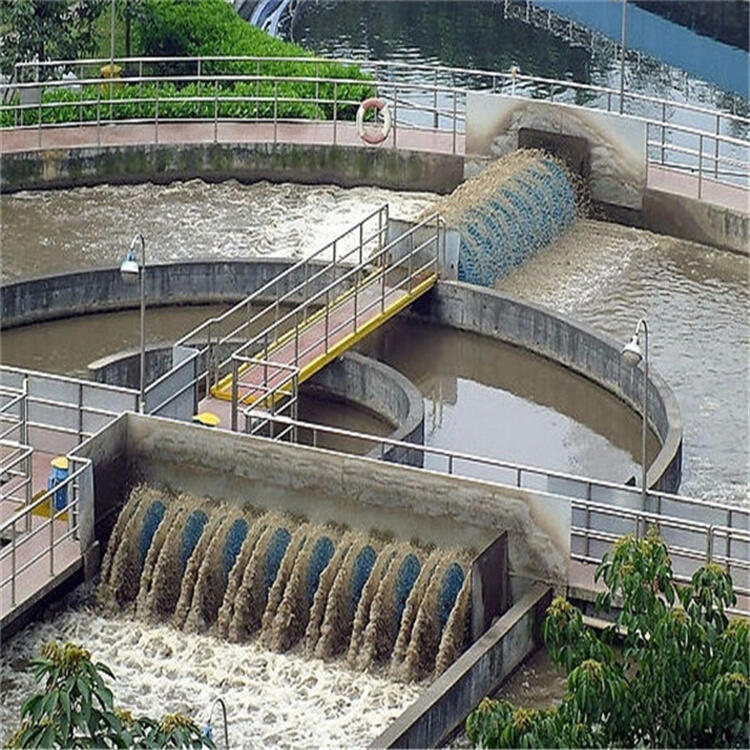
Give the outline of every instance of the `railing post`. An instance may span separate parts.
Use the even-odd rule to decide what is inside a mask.
[[[710,525],[707,530],[706,543],[706,563],[710,563],[712,559],[713,549],[713,542],[714,526]]]
[[[397,147],[397,129],[398,107],[398,88],[397,84],[394,84],[394,102],[392,126],[393,134],[393,148],[396,149]]]
[[[255,110],[256,120],[260,120],[259,114],[260,78],[260,63],[259,59],[256,63],[256,70],[255,93]]]
[[[278,112],[278,80],[274,80],[274,93],[273,116],[273,122],[274,144],[278,143],[277,142]]]
[[[15,520],[13,520],[11,526],[11,605],[15,607],[16,601],[16,535]]]
[[[327,288],[326,292],[325,309],[325,320],[324,343],[324,351],[327,352],[328,350],[329,324],[329,291]]]
[[[589,504],[592,498],[592,483],[587,481],[586,502],[587,502],[585,514],[585,527],[586,531],[585,546],[585,555],[588,559],[590,555],[590,540],[591,512]]]
[[[719,150],[720,121],[720,116],[718,113],[716,116],[716,134],[714,154],[714,177],[718,180],[718,172]]]
[[[702,197],[702,163],[703,141],[703,136],[702,132],[699,136],[699,149],[698,172],[698,199],[700,200]]]
[[[42,144],[42,108],[43,90],[43,85],[40,81],[39,93],[38,116],[38,147],[41,148]]]
[[[316,61],[315,68],[315,96],[316,116],[316,120],[318,119],[318,115],[320,95],[320,65],[319,61]]]
[[[337,91],[337,83],[334,79],[334,92],[333,115],[333,145],[337,145],[337,116],[338,112]]]
[[[54,491],[49,497],[50,519],[49,525],[50,531],[50,547],[49,551],[50,555],[50,567],[49,571],[51,577],[54,577],[54,533],[55,503]]]
[[[453,121],[452,144],[452,152],[455,156],[456,152],[457,134],[457,92],[454,86],[453,93]]]
[[[155,118],[154,125],[155,129],[154,133],[155,137],[155,143],[158,144],[159,143],[158,134],[159,112],[159,85],[157,80],[155,83]]]
[[[80,445],[83,441],[83,384],[79,382],[78,389],[78,445]]]
[[[436,69],[434,84],[435,88],[433,92],[433,107],[434,109],[433,126],[436,130],[439,129],[438,99],[438,95],[437,88],[439,83],[438,78],[438,72]],[[494,86],[493,89],[494,92]]]
[[[139,117],[142,116],[142,102],[140,101],[142,98],[142,90],[143,68],[143,61],[139,59],[138,74],[138,98],[139,100],[138,105],[138,109]]]
[[[214,82],[214,138],[213,136],[214,143],[218,143],[218,78]]]
[[[97,128],[97,145],[100,146],[101,144],[101,118],[100,114],[101,104],[101,83],[97,87],[97,120],[96,124]]]
[[[453,456],[451,453],[448,457],[448,474],[451,475],[453,474]]]
[[[611,113],[611,91],[608,91],[607,96],[607,111]]]
[[[231,406],[231,431],[237,431],[238,398],[239,397],[238,372],[237,360],[233,357],[231,358],[232,366]]]
[[[666,129],[666,104],[664,101],[662,104],[662,116],[661,139],[661,165],[663,166],[665,162],[665,151]]]
[[[355,283],[354,306],[354,329],[353,331],[355,335],[357,331],[358,304],[358,300],[359,282],[355,274]]]

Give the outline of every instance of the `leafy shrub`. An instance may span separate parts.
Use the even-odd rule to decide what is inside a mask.
[[[157,748],[173,747],[214,748],[214,744],[191,719],[180,714],[167,715],[160,721],[147,717],[134,718],[129,711],[114,708],[112,691],[105,685],[104,676],[114,679],[112,672],[104,663],[92,663],[90,652],[69,642],[61,646],[54,641],[43,646],[41,657],[31,662],[37,683],[43,683],[43,691],[28,697],[21,709],[21,724],[9,740],[9,747],[86,747],[115,748],[134,747]]]
[[[746,620],[728,620],[724,610],[736,602],[730,575],[714,563],[703,567],[694,574],[690,584],[680,589],[675,586],[667,548],[653,529],[644,540],[622,538],[595,572],[608,589],[597,597],[597,608],[609,611],[615,599],[622,604],[614,625],[599,638],[584,623],[579,610],[560,597],[551,603],[544,626],[544,638],[554,663],[568,672],[566,693],[561,703],[548,711],[517,708],[506,701],[484,700],[466,721],[467,735],[476,746],[491,747],[747,747],[750,742],[748,671],[750,667],[750,629]],[[617,630],[624,633],[621,657],[610,645]]]
[[[261,76],[259,81],[223,79],[217,84],[213,81],[179,83],[146,81],[140,85],[117,83],[111,87],[112,99],[117,100],[110,106],[110,85],[86,85],[77,89],[60,87],[43,89],[42,103],[62,105],[42,109],[42,123],[51,124],[97,121],[97,111],[103,121],[112,120],[155,118],[155,101],[137,102],[142,98],[152,100],[159,96],[159,118],[214,118],[215,108],[220,118],[269,119],[274,117],[274,93],[279,97],[276,116],[285,119],[333,119],[335,98],[337,119],[353,119],[360,101],[375,94],[368,76],[355,65],[305,60],[311,54],[300,46],[273,37],[242,20],[226,0],[144,0],[139,16],[139,34],[145,56],[219,57],[224,56],[289,57],[294,60],[248,61],[214,60],[203,64],[202,75]],[[38,123],[38,110],[34,107],[17,113],[4,108],[0,109],[0,126],[7,127],[15,124],[34,125]],[[157,75],[196,75],[196,63],[147,64],[147,72]],[[335,83],[294,80],[318,76],[350,82]],[[198,103],[178,100],[198,95],[207,99]],[[288,79],[273,83],[272,76]]]

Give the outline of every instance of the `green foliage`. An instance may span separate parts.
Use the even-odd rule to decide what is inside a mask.
[[[217,60],[205,65],[203,72],[207,74],[234,75],[256,75],[298,78],[319,76],[334,79],[367,80],[368,76],[356,66],[332,62],[313,62],[304,60],[312,54],[300,46],[274,37],[242,20],[226,0],[144,0],[140,21],[140,37],[144,54],[151,56],[214,57],[273,57],[298,59],[263,62],[260,66],[254,62],[231,60]],[[355,83],[343,83],[336,86],[336,98],[339,102],[348,100],[356,103],[338,107],[337,118],[353,117],[360,101],[375,93],[371,86]],[[315,97],[315,83],[287,84],[279,83],[279,96]],[[330,119],[333,115],[334,83],[327,83],[319,85],[319,98],[327,101],[321,104],[321,116]],[[193,64],[186,64],[181,72],[188,74],[196,72]],[[171,63],[168,70],[174,72],[176,67]]]
[[[243,21],[225,0],[145,0],[137,8],[138,39],[146,56],[214,57],[227,56],[289,57],[293,60],[248,61],[214,60],[203,64],[201,72],[209,80],[182,84],[149,82],[141,84],[86,85],[77,91],[61,86],[44,88],[41,101],[48,106],[42,110],[42,123],[49,124],[105,121],[155,117],[157,96],[159,118],[210,118],[266,119],[332,119],[335,111],[337,119],[354,119],[359,102],[375,93],[366,75],[357,66],[306,60],[310,54],[301,47],[275,38]],[[35,106],[22,110],[0,109],[0,127],[38,124],[39,112]],[[150,74],[177,75],[197,75],[196,63],[147,64]],[[339,79],[341,83],[299,80],[316,77]],[[231,80],[236,76],[257,76],[259,80]],[[201,96],[202,101],[189,103],[182,98]],[[217,81],[211,80],[212,75],[231,77]],[[279,99],[275,113],[273,100],[276,95]],[[274,82],[272,76],[285,79]],[[17,97],[10,104],[18,104]]]
[[[466,721],[467,735],[475,745],[486,747],[747,747],[750,742],[748,675],[750,664],[750,629],[746,620],[728,620],[724,610],[736,602],[730,575],[718,565],[710,564],[699,569],[686,587],[676,588],[666,546],[653,528],[645,539],[621,538],[596,570],[596,580],[602,579],[608,589],[597,597],[597,608],[609,612],[615,602],[621,607],[614,624],[599,637],[584,624],[580,610],[558,597],[550,605],[544,625],[544,638],[554,663],[567,672],[567,691],[560,704],[549,710],[529,710],[514,707],[509,702],[485,699]],[[620,655],[610,646],[617,632],[624,634]]]
[[[114,709],[112,692],[105,684],[103,676],[115,679],[111,671],[104,663],[92,663],[90,652],[71,643],[60,646],[54,641],[43,646],[41,658],[31,661],[37,683],[43,683],[43,691],[28,698],[21,707],[21,724],[8,742],[10,747],[25,748],[37,747],[156,748],[173,747],[214,748],[213,742],[202,735],[200,728],[190,719],[179,714],[166,715],[160,722],[148,717],[134,718],[129,711]]]
[[[87,56],[95,47],[96,20],[106,6],[106,0],[58,0],[54,2],[47,0],[3,0],[0,4],[0,25],[5,30],[0,41],[0,69],[5,74],[10,74],[16,61],[29,60],[69,59]]]

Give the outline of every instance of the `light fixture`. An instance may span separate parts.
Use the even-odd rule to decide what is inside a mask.
[[[645,319],[640,319],[637,323],[631,340],[624,346],[621,353],[624,362],[631,367],[636,367],[643,359],[642,392],[642,447],[641,464],[642,476],[641,480],[642,502],[642,510],[647,510],[647,470],[648,466],[647,453],[648,398],[648,325]],[[643,332],[644,348],[642,353],[639,337],[641,329]]]
[[[135,257],[134,251],[130,249],[126,257],[120,265],[120,272],[123,279],[126,283],[131,284],[136,282],[139,275],[140,269]]]
[[[145,239],[141,233],[137,232],[131,242],[126,256],[120,266],[120,273],[123,280],[126,284],[132,284],[140,279],[140,388],[139,409],[142,414],[145,410],[145,286],[146,262]],[[137,242],[141,244],[141,265],[137,262],[134,249]]]

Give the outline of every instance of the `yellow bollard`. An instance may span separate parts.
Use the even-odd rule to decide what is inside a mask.
[[[201,412],[193,416],[192,421],[198,424],[209,427],[215,427],[220,424],[220,420],[218,416],[210,412]]]
[[[101,67],[100,72],[101,77],[105,79],[114,79],[119,78],[122,70],[121,66],[108,64]],[[102,93],[105,93],[110,85],[102,83],[100,86]],[[112,85],[120,88],[123,86],[122,82],[118,82]]]

